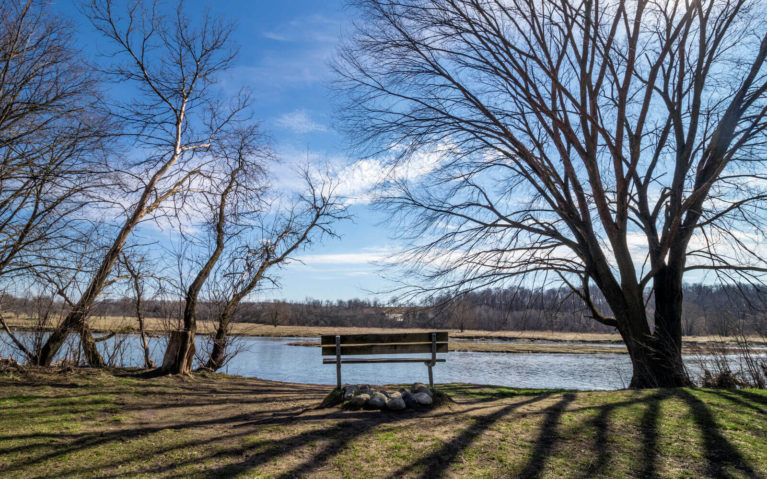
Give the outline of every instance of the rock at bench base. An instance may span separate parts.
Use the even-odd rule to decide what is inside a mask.
[[[353,385],[347,385],[343,387],[344,392],[343,396],[344,400],[349,400],[354,396],[357,391],[357,387]]]
[[[400,397],[393,397],[388,400],[386,404],[387,408],[393,410],[401,410],[406,408],[406,404],[404,400]]]
[[[414,393],[413,397],[419,405],[431,405],[432,403],[432,397],[428,394],[424,392],[420,392],[415,394]]]
[[[382,409],[382,408],[386,407],[387,401],[387,397],[383,394],[379,392],[375,392],[370,398],[367,403],[369,407],[374,408]]]
[[[351,406],[356,407],[361,407],[365,405],[370,399],[370,395],[366,394],[360,394],[351,398],[350,403]]]
[[[412,393],[408,392],[406,392],[402,394],[402,398],[408,408],[416,408],[419,404]]]
[[[411,390],[414,394],[421,393],[425,393],[429,395],[430,396],[432,396],[432,392],[425,384],[421,383],[414,383],[411,389]]]

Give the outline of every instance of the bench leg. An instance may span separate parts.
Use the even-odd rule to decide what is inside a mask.
[[[340,390],[342,386],[341,375],[341,355],[340,336],[336,335],[336,358],[337,380],[337,389]]]
[[[436,334],[434,331],[431,335],[431,340],[432,358],[431,362],[427,363],[428,368],[429,380],[429,386],[432,391],[434,387],[433,384],[433,377],[432,368],[436,363]]]

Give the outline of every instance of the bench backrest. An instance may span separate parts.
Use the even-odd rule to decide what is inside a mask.
[[[432,333],[398,333],[392,334],[387,333],[383,334],[354,334],[340,335],[340,355],[368,355],[391,354],[426,353],[432,353]],[[336,355],[336,335],[322,335],[321,340],[322,356]],[[436,353],[448,353],[448,332],[436,332]]]

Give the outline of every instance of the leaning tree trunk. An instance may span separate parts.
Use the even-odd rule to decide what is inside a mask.
[[[53,330],[46,341],[41,348],[31,359],[32,363],[39,366],[50,366],[63,345],[66,341],[69,334],[78,331],[81,339],[81,346],[83,349],[87,363],[93,367],[103,367],[104,363],[102,358],[95,345],[95,340],[85,322],[85,314],[83,310],[83,306],[79,305],[69,313],[59,326]]]
[[[216,332],[213,341],[213,346],[208,360],[205,365],[205,368],[215,371],[221,368],[226,360],[228,340],[228,333],[231,314],[229,305],[220,314]]]

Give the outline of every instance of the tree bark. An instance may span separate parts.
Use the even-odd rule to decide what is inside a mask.
[[[222,367],[226,359],[227,338],[232,309],[230,301],[220,315],[215,336],[214,337],[213,346],[208,360],[204,368],[216,371]]]
[[[214,337],[213,347],[210,356],[204,368],[214,371],[216,371],[222,367],[226,359],[227,337],[227,326],[223,326],[220,322]]]
[[[87,362],[89,366],[99,368],[104,367],[105,364],[96,346],[96,341],[85,324],[82,324],[80,332],[81,346]]]
[[[682,345],[681,328],[681,286],[678,293],[672,292],[670,296],[664,294],[656,296],[655,329],[651,329],[645,309],[634,306],[616,315],[618,329],[627,348],[632,364],[632,376],[629,387],[635,388],[682,387],[692,385],[687,374],[681,356]],[[662,325],[659,326],[658,318],[662,314]],[[674,301],[667,301],[668,297]]]
[[[194,341],[195,333],[194,328],[171,332],[169,343],[164,356],[162,368],[164,372],[176,374],[186,374],[190,372],[196,350]]]

